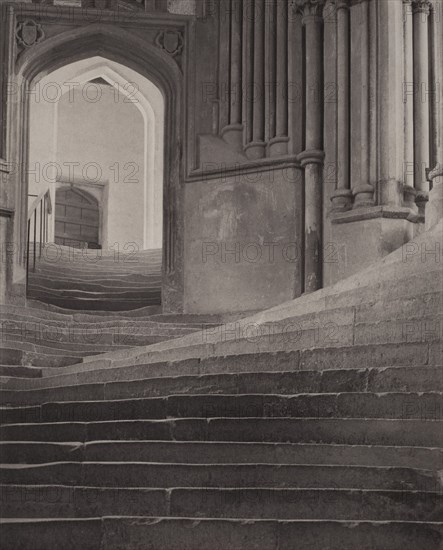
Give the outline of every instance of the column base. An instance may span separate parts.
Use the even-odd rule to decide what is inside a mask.
[[[374,206],[375,202],[374,197],[374,189],[371,185],[367,184],[363,184],[352,189],[354,197],[354,201],[353,208],[355,209],[357,208]]]
[[[416,193],[415,203],[416,203],[418,210],[418,215],[423,223],[424,223],[425,219],[425,214],[426,206],[429,201],[429,193],[425,191],[419,190]]]
[[[430,172],[429,176],[432,182],[432,188],[429,194],[429,201],[426,207],[426,212],[425,221],[426,229],[429,229],[438,223],[443,217],[443,169],[441,164],[436,169]]]
[[[266,153],[266,143],[261,141],[249,142],[244,148],[244,152],[249,160],[255,160],[260,159],[265,157]]]
[[[289,138],[288,136],[281,136],[279,137],[275,137],[270,140],[268,146],[269,156],[273,157],[284,156],[288,154],[288,150]]]
[[[353,197],[351,189],[337,189],[332,193],[331,200],[333,207],[333,212],[342,212],[350,210],[352,207]]]
[[[404,206],[412,209],[416,209],[416,198],[417,194],[415,188],[411,187],[412,186],[405,185],[403,189],[403,204]]]
[[[237,150],[243,150],[243,124],[232,124],[223,128],[221,132],[221,136],[224,141]]]
[[[332,222],[328,252],[324,260],[323,269],[325,286],[331,285],[356,273],[366,268],[380,260],[412,239],[419,233],[421,227],[416,217],[410,209],[404,208],[373,207],[366,209],[360,209],[330,216]]]

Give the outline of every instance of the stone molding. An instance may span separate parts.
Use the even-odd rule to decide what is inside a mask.
[[[306,150],[298,154],[297,158],[300,163],[301,167],[303,167],[309,164],[315,164],[322,165],[324,161],[325,155],[324,151],[320,150],[316,150],[312,149],[313,150]]]
[[[173,57],[177,56],[181,54],[184,48],[184,40],[183,33],[179,31],[175,30],[161,30],[157,35],[155,39],[155,44],[160,48]]]
[[[19,45],[25,48],[28,48],[40,42],[45,38],[45,34],[43,30],[42,25],[36,22],[32,19],[24,19],[26,20],[17,23],[16,31],[15,35],[17,41]]]
[[[411,208],[405,207],[375,206],[370,206],[344,212],[334,212],[330,214],[331,223],[334,225],[356,222],[380,218],[406,220],[415,223],[422,221],[421,217],[416,214]]]
[[[439,177],[443,177],[443,163],[438,163],[435,167],[428,172],[428,179],[431,181]]]

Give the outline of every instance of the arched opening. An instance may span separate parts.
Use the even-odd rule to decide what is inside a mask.
[[[29,139],[31,131],[30,100],[31,93],[37,84],[55,75],[57,71],[68,67],[77,69],[76,77],[81,83],[102,80],[114,87],[129,82],[140,81],[155,88],[163,103],[162,134],[156,131],[155,110],[143,91],[143,87],[137,87],[138,100],[136,107],[143,116],[145,142],[154,142],[149,138],[155,134],[161,137],[155,141],[155,147],[146,148],[143,192],[139,201],[148,212],[144,219],[143,246],[150,246],[154,241],[163,245],[162,263],[162,304],[164,311],[181,311],[183,302],[182,235],[182,214],[180,210],[180,159],[182,96],[181,92],[182,76],[176,64],[166,53],[122,30],[112,33],[106,25],[96,24],[81,30],[82,38],[75,32],[70,31],[46,41],[21,56],[18,74],[19,96],[17,118],[22,124],[18,124],[17,141],[25,146],[17,147],[18,155],[17,163],[22,169],[17,181],[17,215],[14,226],[17,239],[26,243],[26,232],[29,227],[27,205],[33,200],[29,198],[28,178],[30,162]],[[20,280],[20,269],[26,266],[26,258],[24,254],[18,261],[14,273],[16,280]],[[106,212],[102,213],[101,227],[106,226]],[[123,87],[123,92],[128,95],[132,93]],[[61,180],[57,184],[72,183]],[[159,197],[164,204],[159,208]],[[55,183],[52,192],[55,199]],[[164,230],[156,233],[155,228]],[[149,187],[149,181],[156,184]],[[154,161],[161,158],[162,163]]]

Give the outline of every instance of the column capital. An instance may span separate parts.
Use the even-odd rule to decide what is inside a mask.
[[[294,11],[301,13],[305,18],[314,17],[322,18],[323,10],[326,0],[291,0]]]
[[[336,9],[337,11],[341,9],[350,9],[351,5],[351,4],[350,0],[333,0],[336,6]]]
[[[430,0],[412,0],[412,5],[413,13],[425,13],[423,14],[429,15],[432,4]]]

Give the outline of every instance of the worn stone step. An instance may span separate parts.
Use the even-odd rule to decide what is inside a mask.
[[[138,289],[107,289],[103,288],[98,290],[91,290],[83,289],[80,283],[77,288],[71,289],[64,289],[50,288],[31,286],[29,289],[29,295],[34,296],[38,294],[44,295],[48,294],[53,299],[72,299],[76,298],[80,300],[91,300],[95,299],[110,300],[124,300],[126,299],[130,301],[135,300],[149,299],[151,297],[155,297],[160,294],[160,287],[146,287]]]
[[[0,485],[0,495],[3,517],[53,518],[147,515],[157,516],[262,519],[359,520],[438,521],[443,511],[443,496],[437,493],[410,491],[390,491],[335,489],[208,489],[175,488],[169,489],[84,487],[52,484],[48,485]]]
[[[45,355],[49,356],[56,355],[61,355],[75,357],[80,361],[87,355],[97,355],[125,349],[133,346],[114,344],[90,344],[78,342],[60,342],[48,340],[27,341],[22,339],[20,336],[16,335],[8,335],[0,344],[0,346],[4,346],[10,349],[18,349],[23,351],[23,357],[28,353],[36,353],[40,355]],[[155,342],[164,341],[163,338],[153,336],[146,339],[149,340],[154,340]],[[39,366],[41,364],[33,364],[31,360],[30,365]]]
[[[200,356],[201,348],[180,348],[174,344],[181,343],[182,339],[175,339],[151,347],[152,351],[147,353],[143,347],[139,357],[131,350],[126,351],[127,358],[123,358],[119,352],[112,354],[103,354],[98,357],[84,357],[81,363],[57,369],[44,369],[45,382],[40,383],[36,380],[19,387],[23,389],[29,388],[117,381],[124,381],[167,376],[253,372],[278,372],[295,370],[341,370],[354,369],[358,366],[373,366],[382,367],[427,365],[432,352],[428,343],[417,343],[400,345],[362,346],[355,347],[351,346],[334,348],[298,350],[286,352],[276,352],[235,354],[226,356],[212,355]],[[432,366],[441,365],[442,358],[434,356]]]
[[[250,520],[189,518],[141,517],[138,513],[136,517],[115,517],[109,518],[33,520],[15,519],[0,520],[3,550],[79,550],[122,550],[122,540],[125,550],[141,550],[149,540],[149,550],[249,550],[348,550],[440,550],[443,539],[443,524],[435,522],[398,522],[330,521]]]
[[[35,299],[46,301],[51,304],[67,309],[78,310],[107,311],[126,311],[132,309],[136,309],[150,305],[157,305],[161,303],[161,298],[160,293],[141,298],[121,298],[103,297],[95,299],[89,298],[82,298],[56,297],[49,293],[44,293],[41,292],[30,295]]]
[[[365,445],[378,445],[436,447],[440,447],[443,422],[434,420],[339,419],[310,418],[251,418],[245,419],[223,418],[205,419],[131,420],[124,421],[53,423],[8,424],[0,426],[0,439],[7,441],[89,442],[93,441],[118,440],[208,441],[310,443]]]
[[[121,330],[117,330],[113,333],[101,333],[80,331],[76,332],[70,331],[66,333],[64,338],[60,338],[60,333],[56,331],[51,333],[44,332],[44,334],[28,332],[25,338],[19,333],[13,333],[5,334],[2,341],[2,345],[13,347],[26,350],[30,349],[27,345],[34,346],[38,346],[47,350],[51,350],[64,352],[72,352],[77,356],[96,355],[126,349],[135,345],[149,345],[161,342],[174,337],[178,338],[184,335],[171,333],[160,328],[155,331],[151,330],[152,334],[135,334]],[[184,333],[189,334],[190,330]]]
[[[374,418],[442,420],[443,396],[441,392],[416,393],[391,393],[382,394],[364,393],[354,393],[279,395],[271,394],[221,395],[172,395],[167,397],[134,399],[45,403],[30,410],[23,411],[22,408],[0,408],[0,422],[5,423],[16,423],[21,421],[25,413],[28,418],[33,417],[35,422],[68,422],[179,418],[246,418],[250,417],[259,418],[301,418]]]
[[[26,367],[18,365],[0,365],[0,379],[3,378],[42,378],[42,369],[38,367]]]
[[[81,362],[84,356],[73,352],[56,350],[50,348],[29,343],[17,342],[8,342],[6,347],[4,343],[0,343],[0,356],[2,364],[25,366],[53,368],[64,367]]]
[[[162,309],[161,305],[147,306],[132,310],[110,311],[96,310],[92,312],[74,310],[31,299],[28,296],[27,304],[33,315],[45,316],[52,319],[56,316],[61,319],[71,318],[75,320],[83,320],[87,321],[102,320],[103,317],[125,319],[130,319],[143,317],[146,318],[154,314],[160,314]],[[12,308],[17,311],[17,306],[7,306],[8,310]],[[23,311],[22,306],[18,311]]]
[[[26,332],[27,330],[44,332],[46,329],[50,333],[56,329],[62,331],[74,331],[87,330],[92,332],[120,328],[127,328],[143,330],[147,328],[161,328],[187,331],[218,326],[214,323],[200,322],[185,322],[176,317],[176,322],[170,322],[162,321],[161,317],[157,316],[149,316],[137,318],[113,315],[107,316],[83,315],[65,315],[61,316],[55,313],[53,317],[47,314],[46,310],[36,310],[32,308],[27,308],[18,313],[9,313],[0,317],[2,334],[12,330]],[[45,315],[41,317],[37,314],[42,311]],[[36,311],[37,316],[33,316]]]
[[[305,465],[239,464],[218,465],[210,464],[157,464],[130,461],[121,463],[109,462],[64,462],[34,465],[4,464],[0,466],[0,484],[27,485],[45,485],[49,484],[72,485],[91,487],[129,487],[170,488],[179,487],[200,488],[238,488],[340,488],[382,490],[411,490],[437,493],[443,489],[443,483],[437,472],[407,468],[337,465]]]
[[[439,470],[443,462],[443,450],[438,448],[378,446],[299,443],[263,443],[152,441],[115,441],[111,440],[85,443],[75,442],[60,443],[32,442],[17,442],[0,441],[0,463],[30,464],[67,461],[118,462],[137,460],[142,462],[206,464],[249,463],[256,464],[315,464],[375,466],[387,466]]]
[[[84,401],[107,399],[111,400],[148,397],[160,397],[175,394],[228,393],[232,394],[257,393],[267,393],[271,387],[275,393],[286,395],[300,393],[353,392],[373,392],[377,393],[393,391],[410,392],[428,392],[441,388],[441,367],[404,367],[311,371],[242,373],[234,374],[213,374],[186,376],[161,377],[165,369],[148,373],[159,377],[115,382],[107,382],[92,384],[75,384],[64,386],[51,386],[52,378],[46,378],[37,384],[43,388],[25,390],[23,381],[5,379],[0,381],[0,404],[23,405],[39,404],[50,401]]]
[[[75,278],[58,277],[57,279],[51,279],[41,274],[33,274],[29,279],[28,288],[38,289],[40,288],[49,290],[53,289],[64,290],[76,289],[77,288],[92,291],[98,290],[99,291],[108,290],[109,292],[123,290],[134,290],[153,289],[158,288],[161,283],[161,279],[160,275],[156,276],[139,276],[134,279],[120,277],[115,279],[107,278],[100,279],[96,278],[92,281]]]

